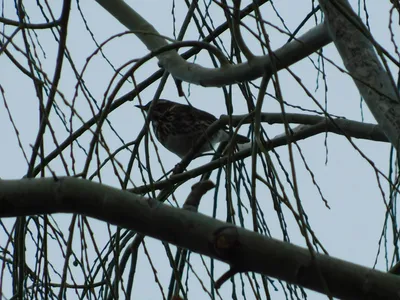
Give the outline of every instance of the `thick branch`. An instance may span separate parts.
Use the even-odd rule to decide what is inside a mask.
[[[371,36],[368,30],[362,23],[358,16],[354,13],[346,0],[329,1],[327,0],[318,0],[324,12],[329,30],[331,36],[343,60],[345,66],[354,80],[358,89],[378,123],[394,147],[399,150],[400,124],[400,107],[399,96],[396,90],[393,80],[387,70],[384,69],[374,50]]]
[[[157,56],[162,66],[176,79],[204,86],[222,86],[255,79],[260,77],[267,71],[271,71],[271,60],[269,56],[257,56],[245,63],[217,68],[206,68],[196,64],[187,62],[175,51],[169,51]],[[167,41],[159,34],[155,28],[122,0],[96,0],[99,4],[130,30],[134,32],[150,51],[154,51],[166,45]],[[313,53],[322,47],[330,43],[331,39],[324,25],[322,24],[315,27],[296,40],[294,40],[280,48],[274,52],[275,58],[276,70],[280,70],[289,66]]]
[[[400,287],[400,278],[394,275],[373,270],[324,255],[316,254],[318,264],[313,263],[308,250],[261,235],[206,216],[202,214],[172,207],[151,199],[143,198],[130,193],[96,183],[74,178],[0,180],[0,217],[7,217],[37,214],[60,213],[78,213],[105,221],[118,226],[129,228],[141,233],[214,258],[230,264],[240,271],[252,271],[276,278],[324,293],[319,274],[322,274],[332,296],[344,299],[399,299]],[[315,269],[316,264],[320,269],[318,273]]]

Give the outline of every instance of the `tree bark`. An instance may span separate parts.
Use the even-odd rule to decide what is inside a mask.
[[[360,93],[374,117],[394,147],[399,151],[400,123],[400,104],[399,95],[395,84],[387,67],[382,66],[381,59],[384,63],[382,50],[373,39],[370,33],[360,19],[353,11],[351,7],[346,0],[329,1],[327,0],[319,0],[320,5],[325,15],[327,27],[346,68],[353,79]],[[376,53],[380,54],[380,61]]]
[[[259,56],[255,56],[250,60],[241,64],[231,65],[224,65],[218,68],[210,68],[185,61],[176,51],[166,51],[161,54],[157,55],[160,65],[165,69],[176,79],[204,86],[210,86],[217,87],[260,78],[266,72],[272,73],[272,60],[269,55]],[[133,9],[122,0],[96,0],[100,5],[137,36],[146,46],[151,51],[159,50],[168,44],[166,39],[148,22]],[[332,41],[324,25],[320,24],[304,34],[304,35],[291,41],[275,51],[274,52],[274,70],[281,70],[297,62],[315,52]]]
[[[211,218],[200,213],[172,207],[156,201],[110,187],[89,181],[73,178],[46,178],[42,179],[0,180],[0,217],[12,217],[36,214],[63,213],[78,213],[108,222],[115,225],[131,229],[143,234],[159,239],[227,263],[235,270],[242,272],[250,271],[273,277],[343,299],[400,299],[400,278],[394,275],[367,268],[317,253],[313,260],[308,250],[291,244],[279,241],[233,225]]]

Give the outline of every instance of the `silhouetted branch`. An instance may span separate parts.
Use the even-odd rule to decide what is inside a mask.
[[[193,185],[192,188],[191,192],[188,196],[183,206],[183,209],[194,211],[197,211],[201,199],[206,192],[214,188],[215,184],[210,180],[205,180],[207,181],[201,181]]]
[[[208,68],[192,63],[187,62],[175,51],[168,51],[157,56],[162,67],[168,71],[175,79],[204,86],[222,86],[255,79],[260,77],[267,72],[272,73],[272,68],[271,59],[268,55],[262,56],[254,56],[250,61],[240,64],[224,66],[219,68]],[[99,4],[111,14],[120,22],[134,33],[146,46],[151,52],[167,45],[166,39],[149,23],[133,9],[122,0],[96,0]],[[286,44],[274,52],[274,70],[281,70],[297,62],[315,52],[330,43],[331,39],[324,25],[324,23],[316,26],[300,37]]]
[[[318,262],[318,270],[315,269],[309,250],[287,243],[211,218],[200,213],[172,207],[151,199],[137,196],[131,193],[89,181],[73,178],[48,178],[40,179],[0,180],[0,217],[10,217],[54,213],[77,213],[96,218],[115,225],[131,229],[144,234],[219,260],[227,263],[236,270],[258,273],[276,278],[324,293],[320,278],[321,273],[332,295],[342,299],[399,299],[400,278],[394,275],[367,268],[324,255],[316,253],[315,258]]]

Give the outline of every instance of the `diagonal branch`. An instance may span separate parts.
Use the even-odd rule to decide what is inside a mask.
[[[324,289],[310,256],[309,250],[255,233],[251,231],[209,217],[200,213],[172,207],[151,199],[140,197],[131,193],[89,181],[72,178],[43,178],[39,179],[0,180],[0,217],[9,217],[56,213],[77,213],[96,218],[115,225],[131,229],[141,233],[225,262],[240,272],[254,272],[280,279],[323,293]],[[344,299],[399,299],[400,278],[395,275],[378,271],[347,262],[323,254],[315,254],[315,259],[333,297]]]
[[[343,0],[332,1],[324,0],[319,0],[320,5],[325,14],[327,27],[337,49],[343,60],[345,66],[349,72],[366,103],[380,126],[394,147],[399,150],[400,124],[400,106],[399,95],[388,69],[383,67],[375,52],[374,46],[374,42],[368,30],[361,21],[359,17],[354,13],[347,1]],[[380,49],[376,49],[379,54]]]

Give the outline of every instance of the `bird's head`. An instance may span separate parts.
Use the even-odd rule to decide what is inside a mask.
[[[158,99],[154,106],[153,104],[151,119],[156,119],[160,117],[161,116],[174,105],[177,104],[168,100],[162,99]],[[146,112],[148,112],[152,102],[150,102],[145,105],[134,105],[137,107]]]

